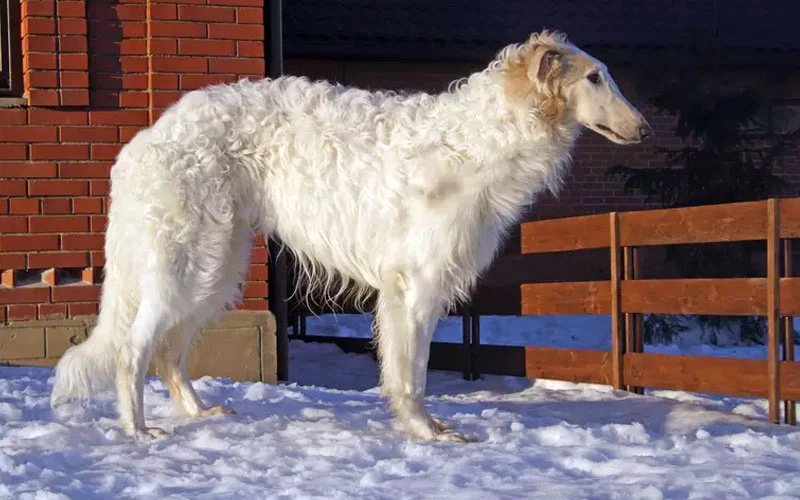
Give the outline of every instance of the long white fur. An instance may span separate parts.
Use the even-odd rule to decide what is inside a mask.
[[[195,393],[184,367],[193,334],[236,301],[248,266],[251,239],[257,231],[278,237],[295,256],[313,284],[330,284],[333,275],[363,290],[376,289],[383,390],[403,430],[421,439],[462,439],[461,435],[443,432],[449,427],[428,415],[423,402],[429,346],[436,323],[449,306],[468,297],[482,271],[491,263],[507,230],[542,190],[557,192],[581,124],[569,112],[557,123],[545,123],[532,107],[511,101],[506,94],[504,68],[526,48],[526,44],[507,46],[489,66],[440,95],[372,92],[291,76],[210,87],[186,94],[150,128],[140,132],[122,149],[111,173],[111,202],[106,239],[106,267],[99,321],[87,342],[68,350],[58,365],[51,403],[89,396],[116,378],[122,427],[131,434],[159,436],[163,431],[145,427],[143,408],[143,378],[152,355],[178,407],[193,416],[225,411],[224,407],[205,408]],[[579,53],[560,37],[542,34],[530,40]]]

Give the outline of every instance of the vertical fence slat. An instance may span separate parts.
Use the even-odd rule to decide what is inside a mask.
[[[783,319],[783,331],[784,335],[783,344],[783,359],[787,361],[795,361],[795,353],[793,323],[793,319],[790,315]],[[788,277],[792,276],[792,241],[788,239],[783,241],[784,276]],[[797,425],[796,408],[796,401],[786,400],[784,404],[785,423],[792,425]]]
[[[625,348],[623,352],[628,353],[635,352],[636,343],[635,340],[635,326],[636,315],[632,313],[624,313]],[[623,247],[623,280],[628,280],[635,279],[634,272],[634,266],[633,247]],[[630,392],[637,392],[637,388],[630,385],[626,385],[626,390]]]
[[[625,352],[632,352],[634,345],[634,317],[633,313],[624,313],[625,325]],[[633,274],[633,268],[632,247],[626,247],[622,249],[623,257],[623,280],[629,280],[634,279]]]
[[[611,274],[610,284],[611,292],[611,323],[612,345],[612,382],[615,389],[623,389],[623,370],[624,340],[621,319],[620,285],[621,265],[619,218],[615,211],[610,214],[610,242]]]
[[[633,352],[642,353],[644,352],[643,325],[643,314],[634,314],[634,343]],[[635,246],[632,250],[632,275],[633,279],[642,279],[640,260],[640,249]],[[638,394],[644,394],[644,387],[636,387],[634,391]]]
[[[780,299],[780,213],[779,200],[769,199],[767,206],[768,210],[767,245],[767,312],[768,334],[768,361],[769,405],[769,418],[774,423],[780,423],[780,313],[779,309]]]
[[[643,334],[644,330],[643,319],[643,314],[636,314],[635,331],[636,352],[644,352],[644,341]],[[633,275],[635,279],[642,279],[641,266],[641,253],[639,248],[633,248]],[[643,392],[643,390],[639,392]]]

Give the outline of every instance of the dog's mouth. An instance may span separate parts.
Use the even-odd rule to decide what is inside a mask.
[[[615,142],[622,144],[627,144],[631,143],[636,142],[624,137],[617,133],[607,126],[602,124],[597,123],[593,127],[597,132]]]

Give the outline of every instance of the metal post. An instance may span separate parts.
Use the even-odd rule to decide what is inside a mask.
[[[270,0],[269,7],[265,12],[265,25],[269,30],[269,36],[267,40],[268,46],[265,52],[267,55],[267,75],[271,78],[277,78],[283,74],[283,49],[282,40],[283,36],[282,23],[282,0]]]
[[[471,380],[473,369],[472,364],[471,341],[471,318],[469,308],[465,306],[462,313],[462,342],[464,355],[463,362],[463,378],[466,380]]]
[[[479,361],[480,331],[480,314],[476,313],[471,315],[472,328],[472,332],[470,348],[471,368],[472,366],[471,380],[477,380],[480,378]]]
[[[269,280],[269,307],[276,319],[277,377],[279,381],[288,381],[288,324],[289,320],[287,298],[288,293],[286,256],[280,249],[279,243],[272,239],[268,242],[270,271]],[[269,5],[265,12],[264,24],[269,31],[265,53],[267,57],[267,76],[271,78],[277,78],[283,73],[282,22],[282,0],[270,0]]]
[[[285,258],[285,254],[280,251],[280,245],[270,239],[268,246],[269,250],[269,308],[275,317],[276,323],[277,377],[279,381],[288,381],[288,342],[288,322],[287,283],[287,268]]]

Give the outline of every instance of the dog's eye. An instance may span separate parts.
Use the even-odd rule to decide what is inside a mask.
[[[597,85],[600,81],[600,74],[596,72],[593,72],[587,76],[587,78],[593,85]]]

